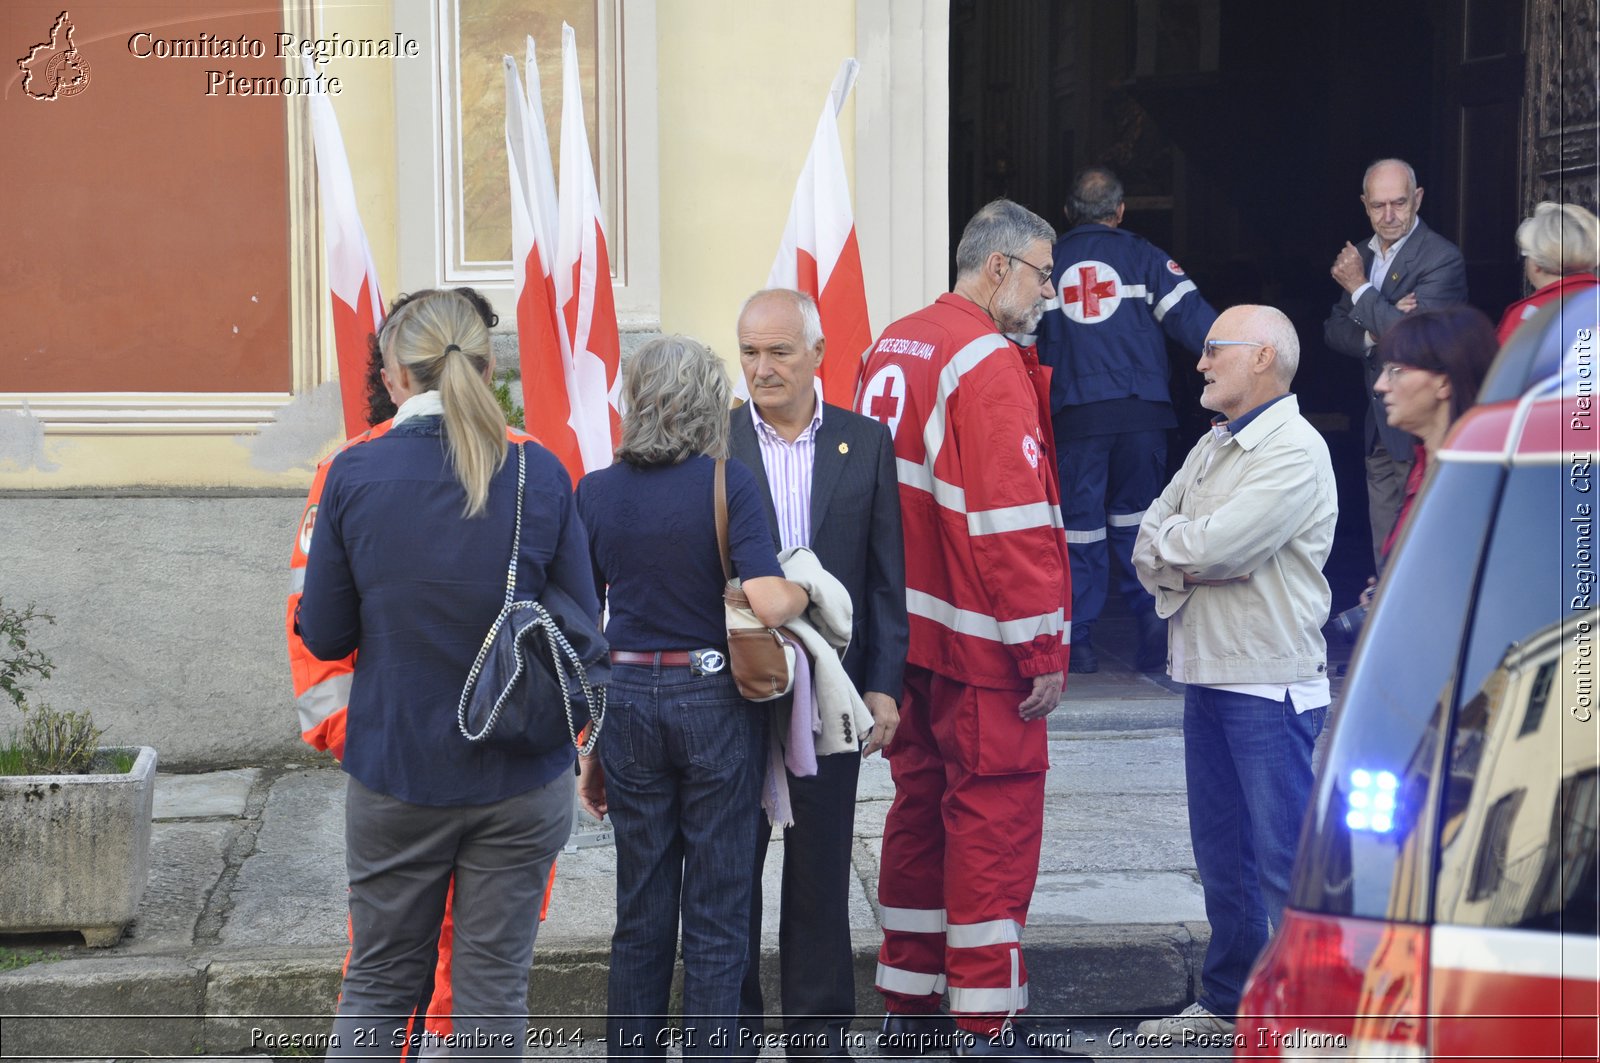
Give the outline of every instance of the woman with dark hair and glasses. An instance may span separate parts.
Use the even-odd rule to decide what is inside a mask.
[[[1384,403],[1388,424],[1417,436],[1414,462],[1396,521],[1380,551],[1386,560],[1399,537],[1415,498],[1451,427],[1476,400],[1477,393],[1499,349],[1494,327],[1484,314],[1471,306],[1461,304],[1432,310],[1413,311],[1385,332],[1376,349],[1383,365],[1373,389]],[[1361,596],[1361,605],[1370,604],[1377,579],[1373,576]]]
[[[694,339],[672,335],[645,343],[623,366],[625,411],[616,465],[586,475],[578,485],[577,504],[589,533],[596,578],[610,609],[605,635],[612,649],[607,722],[594,757],[583,757],[580,797],[590,814],[612,816],[617,856],[616,919],[609,974],[608,1056],[665,1059],[668,1040],[666,1013],[682,923],[684,1057],[750,1054],[737,1040],[741,981],[744,977],[761,779],[766,767],[765,711],[742,698],[728,668],[723,574],[713,501],[716,460],[727,457],[729,381],[721,360]],[[729,558],[755,613],[766,626],[778,627],[799,615],[809,602],[806,590],[782,577],[756,475],[735,460],[725,466]]]

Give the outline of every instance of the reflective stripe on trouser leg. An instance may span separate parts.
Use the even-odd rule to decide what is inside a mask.
[[[1027,1008],[1027,967],[1019,944],[1037,877],[1042,831],[1047,736],[1044,727],[1010,726],[1023,691],[969,687],[936,677],[933,687],[939,708],[935,720],[942,747],[951,750],[943,808],[945,834],[944,899],[948,923],[944,961],[951,1013],[957,1017],[1002,1018]],[[991,771],[1014,770],[1014,774],[977,774],[979,764]]]
[[[1072,619],[1078,623],[1092,623],[1103,611],[1108,582],[1107,525],[1106,518],[1110,436],[1065,437],[1058,431],[1055,438],[1063,524],[1069,553],[1072,587]],[[1057,418],[1058,429],[1065,419]]]
[[[1108,591],[1114,585],[1135,615],[1152,610],[1155,601],[1139,582],[1131,562],[1137,532],[1145,511],[1166,485],[1167,433],[1165,429],[1146,429],[1119,433],[1111,438],[1106,499],[1109,562],[1117,570],[1107,574]]]
[[[952,986],[949,991],[951,1012],[955,1014],[1005,1014],[1008,1018],[1027,1007],[1027,986],[1021,983],[1020,939],[1022,927],[1014,920],[1007,918],[971,924],[951,924],[946,933],[946,945],[949,950],[983,950],[986,960],[992,959],[997,949],[1005,955],[1008,975],[1003,985],[979,987],[971,986]],[[952,967],[966,966],[964,960],[951,962]]]
[[[896,793],[884,827],[878,896],[884,934],[875,982],[891,1012],[927,1012],[936,1010],[944,990],[945,915],[943,896],[944,833],[940,813],[946,768],[933,739],[928,713],[929,671],[913,666],[906,669],[904,702],[894,744],[886,750]]]

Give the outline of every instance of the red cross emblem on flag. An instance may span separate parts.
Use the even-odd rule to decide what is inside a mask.
[[[1069,266],[1061,275],[1059,288],[1062,310],[1070,320],[1078,323],[1097,324],[1110,317],[1119,306],[1122,296],[1121,279],[1115,269],[1106,263],[1094,260],[1084,260]]]

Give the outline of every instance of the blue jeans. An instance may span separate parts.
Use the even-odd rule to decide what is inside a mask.
[[[1199,1003],[1216,1016],[1235,1016],[1246,976],[1269,938],[1269,927],[1280,924],[1301,825],[1312,787],[1311,751],[1326,717],[1325,707],[1296,713],[1293,704],[1191,684],[1185,690],[1184,723],[1185,759],[1191,843],[1202,884],[1211,937],[1205,956]]]
[[[737,1043],[740,988],[746,964],[758,802],[765,763],[766,710],[741,699],[730,675],[693,676],[687,668],[619,665],[613,667],[608,715],[599,745],[617,851],[617,914],[609,976],[608,1034],[611,1057],[665,1059],[668,1043],[679,1043],[685,1056],[728,1056]],[[685,974],[682,1031],[668,1030],[666,1018],[681,916]]]

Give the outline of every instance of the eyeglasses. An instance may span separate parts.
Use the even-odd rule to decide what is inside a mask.
[[[1214,359],[1220,355],[1220,348],[1234,346],[1243,346],[1261,348],[1269,345],[1252,341],[1224,340],[1206,340],[1203,346],[1206,357]]]
[[[1382,367],[1381,372],[1388,380],[1392,381],[1396,380],[1406,373],[1419,367],[1393,362],[1386,362]]]
[[[1005,254],[1005,257],[1015,263],[1019,262],[1035,270],[1038,275],[1040,285],[1049,285],[1052,281],[1053,267],[1040,267],[1018,256]]]

